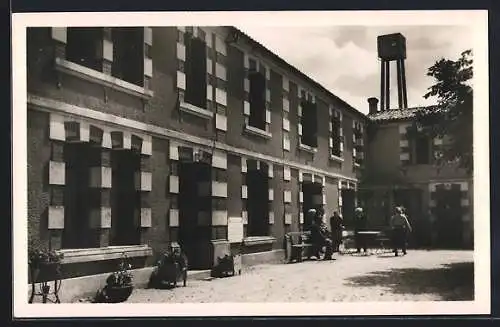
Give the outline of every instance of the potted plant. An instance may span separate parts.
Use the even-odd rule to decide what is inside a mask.
[[[45,282],[59,279],[61,272],[61,262],[64,256],[62,253],[58,253],[57,251],[49,249],[39,245],[35,245],[34,241],[29,243],[28,250],[28,262],[30,270],[32,283]]]
[[[102,302],[109,303],[118,303],[126,301],[133,291],[132,274],[129,270],[132,267],[131,264],[127,263],[127,259],[125,254],[123,254],[119,266],[118,270],[112,273],[108,276],[106,280],[106,284],[102,290],[99,290],[96,296],[95,302],[102,303]]]
[[[218,257],[217,260],[217,264],[212,268],[211,272],[211,276],[219,278],[233,276],[235,275],[235,257],[232,255],[227,254],[222,257]],[[239,269],[239,273],[241,273],[241,269]]]
[[[152,272],[149,283],[150,287],[160,288],[165,287],[176,287],[179,279],[183,280],[183,286],[186,286],[187,276],[187,271],[188,263],[187,258],[181,250],[168,250],[163,254],[161,259],[157,263],[156,269]]]

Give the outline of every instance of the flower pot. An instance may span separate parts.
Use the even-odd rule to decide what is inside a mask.
[[[110,303],[118,303],[123,302],[127,300],[131,294],[133,290],[133,285],[129,285],[111,286],[108,285],[106,288],[106,294]]]
[[[30,267],[32,275],[31,276],[32,281],[36,283],[46,282],[60,279],[60,263],[48,262],[50,263],[39,263],[38,265]]]

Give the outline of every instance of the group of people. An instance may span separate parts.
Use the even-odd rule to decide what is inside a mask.
[[[322,210],[314,209],[309,209],[308,213],[311,224],[310,230],[311,234],[311,241],[315,248],[316,257],[319,257],[322,248],[325,247],[325,251],[324,260],[331,260],[334,252],[338,252],[343,240],[344,221],[336,210],[330,218],[331,233],[327,225],[323,219],[324,214]],[[407,255],[407,238],[412,229],[404,208],[397,206],[390,220],[391,238],[393,247],[393,251],[397,257],[401,248],[403,254]],[[359,232],[367,230],[368,224],[368,220],[363,208],[359,207],[354,210],[354,234],[355,244],[358,254],[362,249],[365,254],[368,246],[366,236]]]

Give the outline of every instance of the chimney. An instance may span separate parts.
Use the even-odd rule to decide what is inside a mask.
[[[370,97],[369,99],[368,97],[369,109],[369,114],[376,114],[378,111],[378,99],[374,97]]]

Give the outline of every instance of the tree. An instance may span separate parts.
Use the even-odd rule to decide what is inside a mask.
[[[462,52],[460,58],[455,61],[442,58],[428,69],[427,76],[435,77],[436,83],[428,88],[428,91],[423,98],[437,97],[437,105],[423,109],[416,114],[416,123],[419,130],[431,137],[445,138],[445,143],[440,154],[436,159],[438,164],[444,164],[452,162],[457,162],[470,173],[473,167],[473,96],[472,87],[469,82],[473,75],[473,68],[472,49]]]

